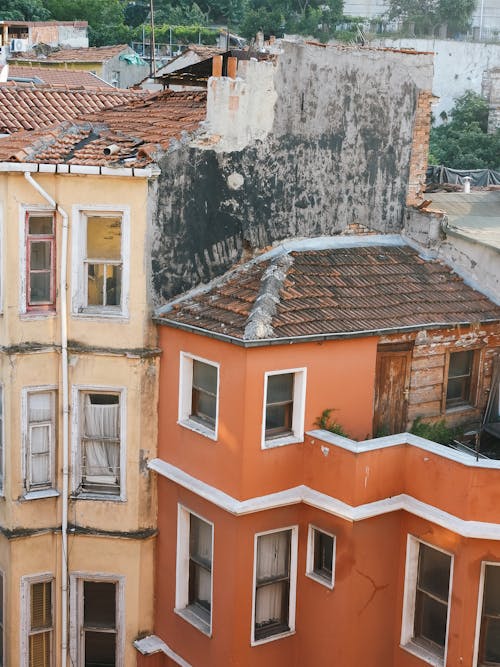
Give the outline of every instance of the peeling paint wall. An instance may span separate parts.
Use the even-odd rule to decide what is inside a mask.
[[[350,225],[361,224],[381,232],[393,232],[401,229],[407,191],[418,96],[421,91],[430,90],[432,79],[432,56],[349,47],[323,47],[286,43],[276,64],[252,63],[238,70],[241,80],[210,79],[210,106],[203,134],[194,141],[180,143],[161,160],[152,259],[153,289],[157,304],[225,271],[247,251],[260,249],[287,238],[340,233]],[[268,74],[272,66],[272,81]]]

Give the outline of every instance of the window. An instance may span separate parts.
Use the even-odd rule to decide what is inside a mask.
[[[123,472],[121,464],[122,455],[122,440],[121,436],[122,424],[122,392],[106,392],[89,390],[78,392],[79,412],[79,447],[77,455],[77,464],[80,478],[77,480],[78,492],[110,496],[119,496],[123,486]]]
[[[206,634],[211,634],[212,588],[213,524],[179,506],[178,523],[177,568],[176,607],[176,611]]]
[[[26,310],[50,310],[55,308],[55,221],[54,214],[26,212]]]
[[[181,353],[180,368],[179,417],[179,423],[214,439],[217,439],[219,368],[219,364]]]
[[[284,371],[266,373],[264,391],[265,398],[263,420],[263,444],[264,448],[299,442],[303,439],[304,423],[305,391],[305,368],[296,370]]]
[[[128,316],[129,259],[130,251],[130,217],[128,209],[102,210],[103,207],[82,211],[76,206],[72,208],[75,227],[73,242],[72,310],[77,314],[109,317]]]
[[[308,535],[307,567],[306,572],[308,576],[333,589],[334,581],[335,541],[334,535],[323,531],[310,525]]]
[[[422,657],[433,656],[433,664],[444,664],[447,639],[452,566],[452,555],[409,537],[407,554],[404,607],[403,612],[402,645],[410,651]]]
[[[23,658],[23,667],[52,667],[54,663],[54,655],[53,594],[53,579],[46,576],[38,577],[23,577],[22,583],[24,592],[23,619],[23,626],[25,630],[23,638],[24,646],[20,651]]]
[[[25,485],[27,491],[32,491],[50,488],[54,487],[54,477],[55,437],[56,432],[55,417],[56,391],[26,391],[26,423],[25,446],[26,467],[25,472]]]
[[[295,615],[296,558],[297,544],[297,528],[278,531],[256,535],[255,558],[254,617],[252,643],[284,635],[294,630]]]
[[[446,394],[446,409],[472,404],[474,391],[475,390],[474,383],[477,373],[477,366],[476,353],[473,349],[468,351],[452,352],[449,356],[448,376]]]
[[[487,667],[500,665],[500,566],[497,564],[483,564],[484,583],[482,609],[480,625],[479,652],[478,665],[481,667]]]
[[[88,667],[92,666],[107,667],[112,667],[123,664],[123,641],[122,630],[123,620],[121,611],[123,607],[124,587],[124,581],[122,577],[110,577],[79,574],[71,574],[71,597],[70,606],[73,615],[71,626],[71,652],[72,664],[76,667]]]

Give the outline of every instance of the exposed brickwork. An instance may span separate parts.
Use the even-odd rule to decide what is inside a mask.
[[[434,97],[431,91],[423,91],[419,93],[415,117],[411,155],[410,162],[409,179],[407,197],[407,205],[414,205],[421,202],[421,197],[425,184],[426,168],[427,170],[431,119],[431,105]]]

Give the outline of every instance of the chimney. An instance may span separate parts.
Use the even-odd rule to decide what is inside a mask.
[[[237,74],[237,63],[238,61],[236,57],[228,57],[227,64],[227,76],[230,78],[235,79]]]
[[[222,71],[223,59],[222,55],[217,55],[213,57],[212,62],[212,76],[215,77],[221,77],[222,75]]]
[[[468,176],[467,176],[463,178],[464,185],[464,189],[463,192],[467,194],[470,194],[471,188],[471,184],[472,178]]]

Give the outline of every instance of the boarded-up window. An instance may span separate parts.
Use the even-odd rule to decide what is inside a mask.
[[[51,667],[53,664],[53,623],[52,600],[52,581],[46,581],[38,582],[30,584],[30,612],[29,635],[29,667]]]

